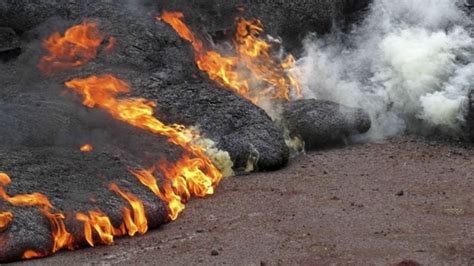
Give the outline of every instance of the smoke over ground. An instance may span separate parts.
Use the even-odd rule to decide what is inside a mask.
[[[306,89],[305,93],[307,97],[332,100],[351,106],[362,107],[370,113],[373,126],[367,137],[373,139],[378,139],[399,134],[405,131],[428,134],[438,130],[451,135],[459,134],[464,124],[464,110],[469,86],[474,80],[474,66],[472,59],[474,43],[469,31],[471,21],[461,8],[462,2],[449,0],[404,0],[400,1],[374,0],[365,19],[349,33],[337,32],[324,37],[313,35],[308,37],[305,43],[305,56],[299,60],[298,65]]]

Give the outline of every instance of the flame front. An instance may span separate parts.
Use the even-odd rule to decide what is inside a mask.
[[[130,236],[134,236],[138,232],[143,235],[148,229],[144,206],[142,202],[134,195],[132,193],[123,191],[119,186],[112,182],[109,187],[111,191],[116,193],[129,202],[129,203],[132,208],[133,214],[128,207],[123,207],[124,219],[125,225]]]
[[[301,97],[301,88],[295,76],[291,71],[294,66],[295,62],[294,58],[290,55],[283,62],[273,57],[270,53],[272,46],[259,37],[263,30],[263,24],[257,19],[249,21],[242,18],[237,18],[237,30],[233,40],[237,55],[228,57],[223,56],[217,52],[205,49],[203,44],[186,25],[183,21],[184,15],[179,12],[165,12],[157,19],[162,20],[168,24],[184,39],[190,42],[194,48],[196,59],[196,63],[199,69],[207,73],[210,78],[221,85],[230,89],[257,104],[262,100],[268,98],[275,99],[290,100],[292,90],[296,97]]]
[[[218,185],[223,176],[205,153],[203,148],[192,143],[199,136],[181,125],[166,125],[154,117],[154,103],[141,98],[130,98],[118,99],[118,95],[130,92],[127,83],[111,75],[93,76],[83,79],[76,79],[66,82],[66,86],[84,97],[83,104],[89,108],[96,107],[103,109],[109,113],[116,119],[153,133],[167,137],[169,141],[183,148],[186,154],[174,167],[161,167],[166,177],[161,192],[156,183],[156,178],[142,172],[132,172],[142,183],[151,189],[154,193],[168,204],[170,211],[170,217],[173,221],[184,208],[184,204],[192,196],[206,196],[214,193],[214,187]]]
[[[97,233],[101,241],[101,244],[109,245],[113,243],[114,236],[121,236],[126,234],[124,226],[119,229],[114,228],[111,221],[109,217],[103,213],[99,211],[89,211],[88,215],[83,213],[76,213],[76,219],[84,223],[84,233],[86,240],[90,246],[94,246],[95,242],[93,237],[93,233],[92,228]]]

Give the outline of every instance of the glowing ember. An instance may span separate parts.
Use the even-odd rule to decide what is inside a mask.
[[[215,185],[216,187],[222,178],[221,172],[216,168],[200,146],[192,144],[195,138],[199,137],[194,133],[186,129],[181,125],[166,125],[153,116],[154,112],[155,104],[144,99],[138,98],[128,98],[118,99],[117,96],[129,92],[129,86],[123,81],[118,79],[111,75],[104,75],[99,77],[94,76],[84,79],[76,79],[66,82],[66,86],[83,96],[83,104],[88,107],[98,107],[105,110],[111,114],[114,118],[127,123],[133,126],[167,137],[169,141],[182,147],[188,153],[196,158],[183,160],[175,166],[178,168],[166,172],[171,175],[165,177],[172,184],[164,185],[170,187],[164,188],[161,197],[158,188],[151,188],[153,192],[168,203],[170,210],[172,219],[176,219],[176,214],[185,207],[177,204],[178,201],[182,202],[186,202],[190,195],[203,196],[213,194]],[[184,184],[180,185],[178,180],[185,180]],[[176,196],[180,196],[179,200]]]
[[[86,22],[69,28],[64,34],[64,36],[57,32],[53,34],[47,39],[43,43],[44,48],[48,51],[48,54],[42,57],[38,66],[44,73],[49,74],[59,70],[77,67],[83,65],[96,57],[98,47],[102,44],[103,38],[98,30],[97,24],[93,22]]]
[[[13,214],[11,212],[7,211],[8,212],[0,212],[0,231],[4,229],[10,224],[13,219]]]
[[[291,90],[297,98],[301,96],[301,88],[295,77],[290,71],[294,66],[295,61],[291,55],[283,62],[273,57],[270,52],[272,46],[258,37],[263,31],[263,24],[258,20],[254,20],[248,21],[242,18],[237,19],[237,29],[234,40],[234,46],[238,55],[231,57],[225,57],[215,51],[210,51],[204,48],[203,44],[191,31],[182,20],[184,17],[182,13],[178,12],[169,12],[165,11],[159,19],[167,23],[184,39],[191,43],[195,52],[197,66],[203,71],[205,71],[211,79],[223,86],[228,88],[257,104],[262,100],[267,98],[288,100],[292,97]]]
[[[80,151],[83,152],[89,152],[93,151],[94,148],[93,147],[91,144],[83,144],[85,145],[81,146]]]
[[[51,210],[53,207],[47,197],[41,193],[23,194],[13,196],[9,196],[5,191],[4,186],[10,185],[11,181],[9,176],[4,173],[0,173],[0,198],[4,199],[7,202],[15,206],[34,206],[39,208],[45,217],[49,219],[51,227],[53,242],[53,248],[51,252],[55,253],[56,252],[61,249],[66,248],[73,249],[73,238],[71,234],[66,230],[64,223],[64,215],[59,213],[52,213]]]
[[[26,250],[23,254],[22,259],[30,259],[43,257],[47,256],[47,254],[40,252],[39,252],[32,250]]]

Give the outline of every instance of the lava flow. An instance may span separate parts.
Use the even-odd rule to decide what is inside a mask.
[[[183,148],[184,156],[173,164],[163,160],[151,169],[129,169],[130,173],[168,205],[170,220],[175,220],[184,208],[187,201],[193,196],[203,197],[213,194],[223,175],[207,155],[205,149],[195,143],[200,137],[197,133],[177,124],[166,125],[154,117],[155,103],[141,98],[118,98],[130,91],[127,83],[111,75],[104,75],[73,79],[64,85],[83,97],[83,104],[90,108],[97,107],[107,112],[116,119],[141,129],[166,137],[170,142]],[[148,231],[148,222],[143,202],[135,195],[121,188],[116,183],[110,183],[109,189],[127,202],[129,206],[122,206],[123,222],[119,227],[114,227],[109,217],[99,209],[75,213],[75,218],[83,224],[84,240],[91,246],[98,244],[111,244],[116,236],[143,234]],[[45,74],[50,74],[57,70],[80,66],[95,58],[103,39],[98,31],[96,23],[85,23],[71,27],[62,37],[58,32],[45,41],[44,46],[49,53],[42,58],[38,66]],[[50,222],[53,244],[51,250],[25,250],[22,258],[27,259],[45,256],[64,248],[72,249],[80,244],[67,229],[64,223],[65,217],[62,213],[52,213],[54,208],[47,197],[41,193],[37,193],[9,196],[3,188],[12,182],[7,174],[0,173],[0,197],[8,203],[15,206],[36,206]],[[7,228],[13,218],[13,214],[9,212],[0,213],[0,229]],[[90,144],[85,144],[80,147],[81,152],[90,152],[94,147]],[[116,39],[110,39],[105,52],[111,52]],[[163,184],[158,184],[159,179]]]
[[[195,51],[196,63],[199,69],[207,73],[210,78],[219,84],[230,89],[257,104],[261,101],[268,98],[275,99],[289,100],[293,97],[301,97],[301,87],[291,70],[294,66],[295,62],[294,58],[290,55],[283,61],[276,58],[271,55],[271,45],[259,37],[263,32],[263,25],[259,20],[255,19],[249,21],[243,18],[237,18],[237,29],[234,38],[234,44],[237,56],[224,56],[216,51],[208,50],[205,48],[203,43],[188,27],[183,21],[184,15],[179,12],[169,12],[165,11],[158,19],[163,21],[170,25],[181,37],[191,43]]]
[[[97,23],[93,22],[86,22],[72,27],[65,31],[63,36],[57,32],[53,34],[43,42],[44,49],[48,51],[48,55],[43,56],[38,64],[38,68],[46,74],[51,74],[59,70],[62,70],[77,67],[89,62],[96,57],[98,49],[104,40],[103,35],[99,32]],[[109,37],[109,43],[105,49],[111,52],[116,41],[113,37]]]
[[[192,196],[206,196],[214,193],[214,187],[218,185],[222,177],[222,173],[216,167],[205,153],[203,148],[192,143],[198,136],[193,132],[184,128],[184,126],[175,124],[171,126],[166,125],[154,117],[154,103],[141,98],[129,98],[119,99],[117,95],[128,93],[130,88],[127,83],[111,75],[93,76],[83,79],[76,79],[66,82],[66,86],[84,97],[83,104],[89,108],[98,107],[108,112],[116,119],[153,133],[167,137],[169,141],[182,147],[186,152],[195,158],[191,158],[186,155],[174,166],[162,166],[161,170],[166,174],[165,182],[161,192],[156,184],[155,177],[150,180],[143,178],[143,171],[131,171],[142,183],[148,187],[158,196],[168,204],[170,211],[170,217],[173,221],[184,208],[184,203]]]

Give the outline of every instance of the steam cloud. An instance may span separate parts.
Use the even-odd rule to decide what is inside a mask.
[[[472,23],[461,9],[462,1],[444,0],[374,0],[365,19],[349,33],[337,32],[323,38],[313,35],[308,37],[305,43],[305,55],[298,63],[302,83],[306,86],[305,96],[336,101],[346,105],[365,108],[370,114],[373,126],[367,137],[375,140],[399,134],[407,130],[411,132],[428,133],[438,129],[449,134],[460,134],[464,121],[463,114],[469,86],[474,80],[474,64],[472,60],[474,42],[468,31]]]

